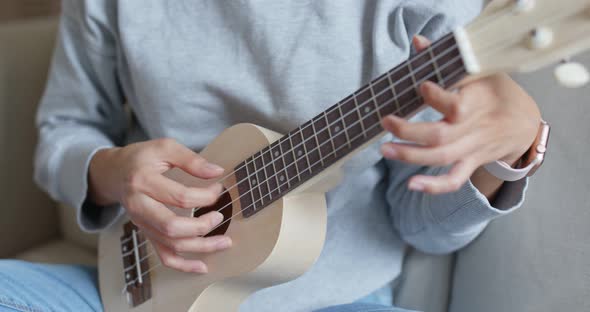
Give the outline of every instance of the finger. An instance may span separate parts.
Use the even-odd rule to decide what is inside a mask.
[[[208,272],[208,269],[206,265],[203,261],[197,260],[186,259],[176,254],[172,250],[156,241],[152,241],[156,251],[161,261],[164,266],[184,272],[191,273],[199,273],[203,274]]]
[[[228,236],[220,235],[209,237],[200,237],[186,238],[172,239],[162,235],[156,230],[152,228],[148,225],[138,224],[142,231],[152,239],[157,241],[176,253],[210,253],[223,250],[231,247],[232,241]]]
[[[449,144],[433,147],[421,146],[413,144],[397,143],[390,142],[386,143],[381,146],[381,151],[385,158],[398,160],[409,163],[426,166],[444,166],[453,164],[471,154],[482,145],[475,136],[468,136]]]
[[[125,204],[130,214],[134,217],[148,224],[165,236],[172,238],[181,238],[188,237],[193,238],[197,236],[204,236],[223,221],[223,215],[217,211],[213,211],[196,218],[178,216],[164,205],[145,195],[141,194],[137,194],[128,199]]]
[[[420,93],[426,103],[430,106],[444,115],[446,120],[453,122],[461,119],[464,115],[464,107],[460,103],[460,98],[459,94],[445,90],[438,85],[430,81],[425,81],[420,87]]]
[[[224,172],[223,168],[215,164],[209,162],[201,156],[188,148],[172,139],[162,139],[158,141],[158,149],[167,162],[194,176],[205,179],[215,178],[220,176]]]
[[[416,51],[420,52],[422,51],[431,45],[431,41],[425,37],[421,35],[415,35],[412,40],[412,42],[416,50]]]
[[[478,166],[475,161],[467,160],[457,162],[448,173],[440,176],[426,176],[420,175],[412,177],[409,182],[409,189],[415,191],[421,191],[433,194],[439,194],[455,192],[459,190],[470,178]]]
[[[459,131],[464,127],[459,127],[456,125],[451,125],[443,121],[433,122],[410,122],[402,118],[392,115],[388,115],[382,119],[382,127],[393,134],[398,138],[404,140],[427,146],[437,146],[456,141],[460,137],[462,136],[462,131]]]
[[[217,200],[223,188],[220,183],[214,183],[206,187],[199,188],[197,187],[188,187],[182,184],[160,174],[155,174],[145,179],[144,185],[140,191],[143,192],[159,202],[172,206],[180,208],[190,208],[208,206],[214,204]]]

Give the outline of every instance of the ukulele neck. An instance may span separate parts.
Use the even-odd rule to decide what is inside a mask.
[[[448,89],[466,76],[467,72],[456,41],[452,33],[433,43],[430,47],[383,74],[355,92],[290,132],[277,141],[264,148],[236,166],[235,170],[242,207],[246,207],[242,212],[244,217],[251,216],[323,171],[334,163],[348,155],[383,132],[380,121],[385,116],[391,114],[404,118],[411,116],[425,104],[418,91],[421,84],[426,81],[431,81]]]

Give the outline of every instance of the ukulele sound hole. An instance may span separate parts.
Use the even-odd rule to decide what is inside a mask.
[[[218,211],[223,214],[224,218],[221,225],[216,228],[205,236],[206,237],[225,234],[231,222],[232,212],[232,200],[230,194],[224,189],[220,197],[217,202],[210,206],[198,208],[193,214],[193,217],[199,217],[203,215],[212,211]]]

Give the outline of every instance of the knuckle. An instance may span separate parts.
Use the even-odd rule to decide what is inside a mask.
[[[460,181],[456,178],[450,178],[448,182],[449,189],[454,192],[458,191],[461,187],[462,185],[461,181]]]
[[[143,174],[138,170],[133,170],[127,175],[125,179],[125,183],[127,190],[132,191],[130,192],[135,192],[140,190],[145,182],[145,178]]]
[[[186,191],[178,191],[173,194],[173,199],[178,207],[183,208],[191,208],[193,205],[190,197]]]
[[[159,255],[161,261],[164,266],[172,268],[174,267],[175,261],[174,256],[167,254],[162,253],[162,254]]]
[[[214,204],[217,200],[219,196],[218,192],[214,190],[210,189],[205,192],[204,193],[204,200],[206,204]]]
[[[179,232],[178,229],[179,225],[178,223],[175,219],[171,219],[166,222],[165,222],[163,226],[162,231],[164,235],[170,238],[175,238],[179,236]]]
[[[452,154],[448,151],[444,150],[439,153],[439,160],[440,164],[445,165],[449,165],[454,162]]]
[[[164,138],[156,140],[155,145],[156,148],[167,150],[173,147],[177,144],[176,140],[175,140],[171,138]]]
[[[451,118],[455,120],[462,120],[466,113],[466,106],[464,105],[459,101],[454,101],[451,107]]]
[[[431,137],[433,145],[441,145],[446,143],[446,140],[447,132],[445,127],[441,125],[436,125],[433,130],[432,137]]]
[[[175,253],[179,253],[188,252],[189,250],[188,246],[182,241],[178,240],[174,240],[170,243],[170,247]]]

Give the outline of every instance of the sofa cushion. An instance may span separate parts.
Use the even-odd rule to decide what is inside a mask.
[[[89,249],[96,250],[98,241],[98,235],[84,232],[81,230],[77,222],[75,209],[64,205],[59,203],[58,208],[60,220],[60,228],[62,236],[67,240]]]
[[[531,181],[524,207],[515,214],[495,221],[474,244],[459,253],[457,258],[451,307],[451,312],[482,311],[590,311],[590,205],[588,200],[590,187],[590,164],[587,157],[590,152],[590,87],[574,90],[562,89],[555,84],[552,74],[549,69],[536,74],[516,77],[539,103],[544,116],[553,126],[551,140],[545,165]],[[581,59],[586,65],[590,65],[590,53]]]
[[[433,312],[447,312],[450,287],[452,280],[452,272],[454,260],[454,255],[439,256],[435,255],[428,255],[414,249],[410,249],[406,255],[401,276],[396,281],[394,300],[395,305],[403,308],[420,311]]]
[[[56,208],[53,202],[33,184],[33,156],[36,143],[35,112],[44,87],[56,31],[56,19],[41,19],[0,24],[0,41],[3,45],[0,49],[0,195],[2,201],[0,207],[0,257],[8,256],[45,241],[58,236]]]
[[[91,249],[82,247],[74,243],[64,240],[54,240],[47,243],[29,249],[17,255],[16,258],[19,259],[34,262],[62,264],[82,264],[96,266],[97,256],[95,251]]]

